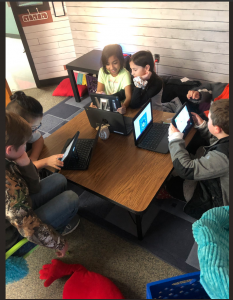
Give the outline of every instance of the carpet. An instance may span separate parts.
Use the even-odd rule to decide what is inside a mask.
[[[78,194],[80,202],[79,215],[115,234],[146,249],[161,259],[185,273],[195,272],[199,270],[199,263],[197,255],[197,245],[193,237],[192,230],[192,223],[196,220],[183,212],[184,202],[177,200],[170,199],[162,200],[154,199],[142,219],[142,229],[144,236],[143,241],[138,241],[137,236],[136,228],[134,216],[125,210],[91,193],[86,191],[69,181],[67,187]]]
[[[125,210],[95,195],[68,181],[68,189],[72,190],[79,195],[80,202],[79,215],[121,237],[146,249],[161,259],[185,273],[196,272],[199,268],[199,264],[197,256],[197,245],[194,240],[192,232],[192,223],[196,220],[183,212],[184,202],[172,199],[160,200],[154,199],[144,215],[142,219],[142,230],[145,235],[142,241],[137,240],[136,226],[134,216]],[[89,96],[82,97],[82,102],[76,102],[74,97],[69,97],[52,108],[44,114],[40,131],[43,137],[47,137],[84,110],[84,108],[90,104],[91,100]]]
[[[83,111],[85,107],[90,105],[91,101],[90,96],[86,95],[81,98],[81,102],[76,102],[74,97],[69,97],[59,103],[44,113],[42,121],[42,125],[39,130],[44,139],[45,138],[47,137],[51,134],[64,125],[73,118]]]

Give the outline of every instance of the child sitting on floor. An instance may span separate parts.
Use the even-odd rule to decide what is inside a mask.
[[[31,127],[32,131],[32,135],[27,142],[27,148],[31,147],[29,156],[32,161],[37,168],[37,169],[41,169],[45,167],[50,166],[59,170],[65,164],[58,159],[64,156],[60,154],[55,155],[39,160],[38,159],[41,153],[44,144],[44,140],[39,131],[38,130],[42,124],[43,111],[43,107],[41,105],[37,100],[30,96],[26,96],[24,92],[20,91],[16,91],[11,97],[11,102],[7,105],[6,110],[16,113],[22,117],[28,122]]]
[[[124,101],[121,107],[116,110],[123,115],[126,111],[126,108],[129,106],[131,98],[131,81],[130,74],[124,67],[124,58],[121,45],[115,44],[111,44],[104,47],[101,58],[102,63],[103,67],[99,70],[97,90],[96,93],[111,95],[117,94],[123,90],[124,91],[124,95],[123,99],[119,94],[120,100]],[[91,103],[90,107],[96,107]]]
[[[55,173],[40,181],[37,170],[25,151],[26,142],[30,137],[32,133],[30,126],[25,120],[15,113],[6,111],[5,122],[5,206],[6,228],[6,252],[23,237],[26,237],[30,242],[56,250],[58,257],[63,257],[68,249],[67,243],[63,237],[75,230],[80,221],[77,214],[79,202],[78,195],[72,191],[67,191],[67,180],[63,175]]]
[[[214,207],[229,205],[229,99],[222,99],[213,103],[210,108],[208,118],[208,124],[197,114],[192,112],[195,127],[199,130],[201,135],[209,141],[209,145],[203,148],[203,153],[198,155],[199,157],[195,159],[191,159],[190,155],[185,148],[185,143],[183,139],[183,134],[171,124],[169,128],[169,147],[172,160],[175,170],[179,176],[171,178],[167,183],[166,188],[169,193],[174,197],[187,202],[183,211],[197,219],[201,217],[204,212]]]
[[[145,104],[152,97],[152,108],[158,110],[163,110],[161,101],[163,88],[163,83],[161,78],[155,73],[154,68],[154,63],[152,53],[149,51],[138,51],[130,57],[129,63],[130,65],[132,77],[132,86],[133,90],[130,105],[131,108],[138,108]]]

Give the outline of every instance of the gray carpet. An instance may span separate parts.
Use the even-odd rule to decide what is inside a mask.
[[[80,264],[86,267],[88,270],[102,274],[112,280],[118,287],[126,299],[146,299],[146,284],[155,281],[175,276],[182,275],[180,271],[161,260],[151,253],[144,249],[136,245],[125,240],[101,227],[94,224],[83,218],[81,218],[80,226],[74,232],[67,236],[70,254],[61,260],[66,263]],[[45,288],[42,280],[39,279],[39,271],[43,265],[51,262],[51,260],[56,258],[55,252],[44,247],[39,247],[26,259],[29,265],[29,273],[27,277],[19,281],[6,286],[6,299],[62,299],[62,293],[64,285],[69,276],[56,280],[50,287]]]
[[[42,125],[39,130],[42,136],[45,138],[47,137],[58,129],[80,113],[84,110],[84,107],[88,106],[91,102],[91,98],[87,95],[83,97],[81,102],[76,102],[74,97],[68,97],[64,100],[59,103],[55,106],[48,110],[44,113],[42,121]]]
[[[24,93],[28,96],[30,96],[34,98],[40,102],[43,108],[43,112],[45,113],[48,110],[56,105],[68,97],[64,96],[52,96],[52,95],[54,91],[57,87],[57,85],[50,85],[52,86],[47,86],[39,88],[34,88],[23,90]]]
[[[79,214],[94,223],[125,239],[149,251],[161,259],[185,273],[195,272],[199,270],[199,263],[197,255],[197,247],[192,234],[192,223],[196,220],[183,212],[184,202],[178,200],[170,199],[162,200],[154,199],[149,208],[143,216],[142,221],[142,229],[144,236],[142,241],[138,241],[134,216],[122,208],[111,203],[89,192],[82,190],[71,182],[69,182],[67,187],[80,195],[80,205]]]

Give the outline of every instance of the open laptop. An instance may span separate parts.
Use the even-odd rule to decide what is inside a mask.
[[[133,119],[133,129],[135,145],[140,148],[146,149],[152,151],[162,153],[168,153],[169,150],[168,145],[168,129],[170,125],[166,124],[158,123],[153,123],[152,103],[151,99],[139,112]]]
[[[133,127],[132,122],[132,118],[124,116],[122,114],[104,110],[102,110],[90,107],[86,107],[85,110],[91,126],[95,128],[100,125],[98,124],[100,123],[107,124],[111,125],[108,127],[110,131],[118,134],[127,135],[132,131]]]
[[[78,139],[79,134],[79,130],[72,139],[68,139],[64,146],[64,147],[61,152],[61,153],[65,155],[59,160],[64,161],[64,165],[61,169],[68,170],[84,170],[88,169],[90,161],[94,151],[94,149],[97,143],[101,126],[100,126],[96,134],[96,135],[95,139]]]
[[[101,94],[94,93],[90,93],[90,96],[93,103],[98,109],[107,111],[116,112],[117,112],[117,109],[121,107],[121,103],[119,98],[118,96]]]

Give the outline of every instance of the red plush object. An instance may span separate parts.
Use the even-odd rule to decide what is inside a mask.
[[[69,78],[67,78],[63,80],[54,91],[52,95],[55,96],[74,96],[74,94],[72,88],[71,83]],[[80,97],[82,97],[87,91],[87,86],[85,85],[77,85],[77,86],[79,93]]]
[[[52,264],[43,265],[42,270],[39,271],[40,275],[40,279],[46,279],[43,286],[48,287],[57,279],[67,275],[72,275],[67,281],[64,286],[63,295],[63,299],[124,299],[124,298],[119,289],[107,278],[97,273],[88,271],[86,268],[79,264],[67,264],[60,261],[56,259],[52,259]]]

